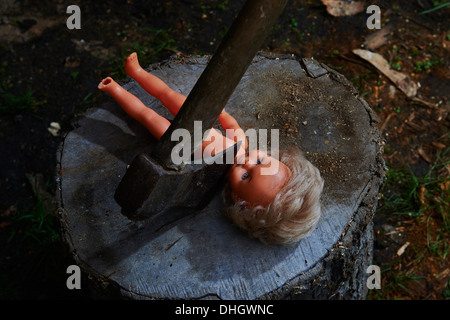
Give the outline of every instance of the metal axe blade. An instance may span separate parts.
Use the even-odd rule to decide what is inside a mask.
[[[145,219],[168,211],[175,208],[184,208],[186,214],[204,207],[208,204],[219,186],[224,180],[226,174],[232,164],[235,157],[241,145],[241,140],[223,151],[204,159],[201,164],[190,163],[181,171],[166,170],[150,156],[144,153],[139,155],[134,159],[115,192],[115,199],[122,208],[122,213],[131,219],[136,220]]]

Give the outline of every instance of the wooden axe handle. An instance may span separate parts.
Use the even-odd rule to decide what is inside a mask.
[[[171,140],[172,131],[182,127],[191,133],[191,141],[194,141],[194,121],[202,121],[202,126],[205,130],[211,128],[225,106],[229,98],[238,84],[255,55],[261,47],[269,32],[289,0],[247,0],[242,9],[213,56],[168,129],[158,142],[153,152],[152,156],[166,168],[177,170],[181,170],[184,165],[174,165],[171,159],[171,153],[174,146],[180,142]],[[192,150],[196,150],[200,142],[196,140],[197,146],[194,142]]]

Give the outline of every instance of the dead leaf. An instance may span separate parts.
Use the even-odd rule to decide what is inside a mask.
[[[439,281],[443,280],[449,276],[450,274],[450,269],[448,268],[445,269],[445,270],[440,273],[436,275],[436,279]]]
[[[0,217],[4,218],[8,217],[13,214],[17,212],[17,209],[15,205],[12,205],[7,209],[1,214],[0,213]]]
[[[407,242],[399,248],[397,252],[398,257],[399,256],[403,255],[406,249],[410,244],[411,243]]]
[[[434,142],[433,140],[432,145],[437,148],[442,149],[446,147],[445,145],[439,142]]]
[[[70,68],[75,68],[79,66],[80,64],[80,59],[77,57],[71,56],[67,56],[65,59],[65,67]]]
[[[366,49],[370,50],[374,50],[384,45],[388,39],[392,31],[392,25],[389,25],[378,31],[368,36],[363,44]]]
[[[48,130],[52,135],[56,137],[57,136],[59,135],[59,131],[61,128],[58,122],[51,122],[49,127]]]
[[[352,52],[370,63],[375,67],[394,83],[408,98],[413,98],[417,93],[418,87],[416,83],[412,81],[410,77],[400,72],[391,69],[387,60],[383,58],[380,54],[372,52],[367,50],[359,49],[353,49]]]
[[[424,186],[422,185],[419,189],[419,199],[422,204],[425,204],[425,192],[426,190]]]
[[[322,2],[326,7],[327,11],[330,15],[337,16],[349,16],[357,14],[363,11],[364,9],[364,3],[360,1],[356,1],[348,2],[350,1],[328,0],[322,0]]]
[[[9,221],[2,221],[4,222],[0,223],[0,228],[5,228],[11,225],[12,223]]]
[[[418,152],[419,154],[423,159],[429,163],[433,163],[433,162],[428,155],[424,150],[422,147],[418,147]]]
[[[22,43],[27,42],[35,38],[40,36],[47,30],[55,26],[60,25],[65,21],[66,17],[62,16],[58,16],[57,18],[45,18],[28,14],[21,16],[15,16],[14,19],[5,19],[0,26],[0,42],[7,42]],[[24,21],[26,20],[34,20],[36,23],[23,33],[21,30],[16,21]]]
[[[443,190],[449,190],[450,182],[450,180],[449,180],[444,183],[440,185],[440,188]]]
[[[450,164],[447,164],[445,167],[445,171],[447,171],[447,174],[450,175]],[[445,183],[446,187],[446,190],[448,190],[448,187],[450,183],[450,180]]]

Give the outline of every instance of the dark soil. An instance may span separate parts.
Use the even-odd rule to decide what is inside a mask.
[[[177,54],[180,59],[190,55],[213,54],[244,1],[156,1],[126,0],[92,1],[81,5],[81,30],[66,28],[66,1],[6,0],[0,4],[1,107],[0,112],[1,169],[0,178],[0,299],[81,299],[102,297],[90,287],[87,274],[82,281],[84,290],[68,290],[66,268],[75,263],[58,233],[58,221],[53,201],[56,191],[55,171],[57,150],[63,139],[86,109],[100,105],[107,97],[96,88],[100,80],[109,75],[122,80],[124,57],[136,50],[143,65],[159,62]],[[396,208],[379,210],[375,218],[376,241],[374,263],[382,268],[382,289],[369,294],[369,299],[445,299],[449,297],[448,236],[448,212],[439,212],[432,203],[448,203],[450,166],[448,162],[450,74],[449,69],[450,38],[449,7],[426,14],[419,13],[445,1],[371,1],[381,7],[382,29],[390,25],[391,31],[383,44],[372,50],[382,55],[392,66],[421,84],[416,100],[407,99],[390,80],[368,63],[352,53],[377,31],[366,28],[367,13],[363,12],[352,16],[335,17],[328,14],[323,4],[318,1],[290,1],[262,49],[278,53],[295,54],[300,57],[313,57],[335,69],[350,79],[380,118],[380,129],[386,142],[385,159],[388,167],[400,170],[409,166],[416,177],[423,177],[438,164],[441,194],[423,198],[422,204],[431,204],[418,215],[398,215]],[[384,188],[380,206],[386,207],[387,195],[396,191],[397,185],[391,184],[389,189]],[[48,129],[52,122],[60,123],[61,129],[55,137]],[[398,250],[408,242],[404,253],[399,255]]]

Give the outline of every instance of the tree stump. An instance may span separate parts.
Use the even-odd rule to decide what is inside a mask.
[[[121,208],[114,200],[113,195],[129,164],[135,156],[154,147],[156,140],[138,123],[125,114],[115,100],[90,110],[73,131],[69,132],[60,148],[59,159],[60,216],[65,237],[79,266],[93,278],[118,290],[123,297],[134,299],[290,299],[363,299],[366,295],[366,269],[372,262],[373,218],[384,174],[381,140],[376,125],[377,117],[345,77],[312,59],[299,59],[295,57],[260,53],[254,60],[228,102],[226,110],[238,120],[243,130],[279,128],[280,148],[295,144],[301,148],[309,160],[319,168],[325,181],[322,203],[323,211],[317,227],[312,234],[293,246],[266,245],[247,236],[223,215],[220,190],[203,210],[174,221],[162,218],[139,221],[131,221],[121,214]],[[175,90],[187,95],[207,64],[209,57],[193,57],[183,61],[171,60],[151,67],[149,71],[158,76]],[[132,80],[123,86],[137,96],[148,106],[169,119],[174,119],[165,108]]]

